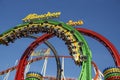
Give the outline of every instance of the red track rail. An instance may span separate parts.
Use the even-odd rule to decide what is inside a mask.
[[[18,65],[17,72],[16,73],[15,80],[24,80],[24,70],[27,63],[27,61],[29,57],[36,47],[41,43],[54,35],[51,34],[45,34],[43,35],[39,38],[38,38],[27,48],[22,56]]]
[[[52,37],[52,34],[46,34],[41,37],[37,39],[36,40],[36,41],[31,44],[26,50],[21,58],[20,62],[19,63],[16,75],[15,80],[24,80],[24,76],[23,73],[24,75],[24,71],[27,61],[27,60],[31,54],[33,50],[37,47],[39,43],[43,42],[43,41],[48,39],[48,38]],[[99,42],[103,42],[102,43],[106,48],[107,46],[107,48],[111,54],[116,64],[116,66],[120,67],[120,58],[119,54],[117,50],[113,45],[111,42],[101,35],[93,31],[82,28],[77,28],[78,31],[86,35],[98,40]]]
[[[108,50],[111,54],[113,58],[115,63],[116,63],[116,66],[120,67],[120,54],[119,53],[113,44],[107,39],[103,36],[91,30],[90,30],[83,28],[77,28],[78,31],[82,33],[95,39],[102,43]]]

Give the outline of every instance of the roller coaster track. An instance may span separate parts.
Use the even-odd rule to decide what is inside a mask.
[[[117,67],[120,67],[120,54],[119,53],[113,44],[107,39],[103,36],[98,33],[91,30],[90,30],[83,28],[77,28],[78,31],[87,36],[89,36],[97,40],[103,44],[108,50],[111,54]]]
[[[61,80],[61,67],[60,60],[58,56],[57,52],[54,46],[48,41],[44,41],[44,44],[48,46],[52,51],[54,55],[56,60],[57,70],[57,74],[56,79]],[[16,66],[12,67],[7,69],[8,70],[2,71],[1,70],[0,75],[3,75],[9,72],[10,71],[12,71],[16,69],[18,67]],[[29,34],[28,38],[37,39],[38,37],[30,35]],[[32,62],[32,60],[27,63],[31,63],[35,61],[33,60]],[[39,59],[38,58],[38,60],[39,60]]]
[[[93,31],[82,28],[78,28],[76,29],[85,35],[89,36],[97,40],[103,44],[108,50],[111,54],[117,67],[119,67],[120,65],[120,58],[119,53],[112,43],[103,36]]]
[[[88,47],[86,41],[82,40],[84,39],[79,32],[78,32],[79,31],[84,34],[98,40],[98,41],[102,42],[102,45],[103,43],[106,48],[107,46],[107,48],[110,52],[111,53],[114,60],[116,64],[116,66],[120,67],[120,56],[118,52],[114,46],[113,46],[111,42],[104,37],[97,33],[90,30],[85,29],[81,28],[77,28],[78,31],[77,32],[74,28],[72,28],[72,27],[61,22],[60,24],[60,22],[48,20],[48,21],[41,20],[36,22],[27,23],[20,25],[19,25],[16,27],[4,33],[0,36],[0,43],[3,44],[8,45],[9,42],[14,42],[14,41],[16,38],[27,37],[29,33],[30,34],[41,32],[46,32],[50,34],[47,34],[41,37],[40,41],[38,42],[42,42],[46,40],[51,37],[53,37],[53,35],[57,35],[56,36],[63,39],[67,45],[70,52],[70,56],[71,54],[72,56],[73,57],[76,64],[81,64],[82,62],[82,69],[81,74],[79,80],[86,80],[91,80],[90,74],[91,72],[90,68],[91,69],[90,65],[91,61],[91,52]],[[22,61],[25,62],[23,61],[27,62],[27,60],[26,60],[29,56],[30,54],[33,51],[32,48],[30,49],[27,49],[25,52],[27,52],[27,51],[28,50],[29,53],[30,51],[30,53],[25,54],[28,55],[28,56],[22,55],[26,57],[24,57]],[[82,55],[84,56],[88,55],[88,58],[86,62],[82,60]],[[34,43],[34,44],[30,46],[35,47],[36,47],[37,44],[38,46],[38,43]],[[23,66],[23,63],[20,64],[22,65],[18,65],[21,67]],[[75,48],[76,46],[80,46],[79,47]],[[76,54],[79,52],[81,54]],[[72,38],[72,42],[70,41]],[[86,75],[88,78],[86,79]],[[71,48],[74,47],[75,49]],[[21,78],[23,79],[22,75]],[[34,28],[32,27],[35,26]],[[77,44],[76,42],[77,40]],[[80,55],[80,59],[79,57]],[[19,80],[18,78],[17,80]],[[82,45],[83,44],[85,45]]]
[[[28,61],[26,64],[26,66],[29,62],[30,64],[39,60],[45,59],[46,57],[53,58],[56,56],[41,56],[39,57],[38,57]],[[3,75],[9,72],[10,71],[16,70],[15,69],[19,66],[14,66],[10,68],[9,68],[6,70],[0,72],[0,75]],[[58,56],[59,59],[60,57],[63,58],[61,57],[68,58],[73,58],[70,56]]]
[[[38,57],[28,61],[26,64],[27,66],[28,62],[30,64],[37,61],[44,59],[47,57],[51,58],[55,58],[55,56],[41,56],[39,57]],[[16,69],[17,69],[18,66],[14,66],[10,68],[9,68],[6,70],[0,72],[0,75],[3,75],[9,72],[10,70],[10,72]],[[59,79],[61,80],[61,78],[59,78],[60,77],[62,76],[60,74],[59,77],[57,78],[58,77],[55,78],[55,77],[46,76],[44,77],[45,79],[48,78],[48,79],[51,78],[55,80],[56,79],[58,80]],[[67,58],[73,58],[70,56],[57,56],[58,58],[62,57]],[[66,80],[74,80],[76,79],[66,78]],[[56,53],[56,55],[57,55],[57,54]],[[61,73],[61,72],[60,71],[60,73]]]
[[[114,55],[113,53],[114,53],[114,51],[117,50],[113,48],[115,46],[111,45],[111,43],[109,41],[105,42],[105,40],[108,40],[102,36],[103,36],[99,35],[100,37],[98,37],[98,34],[92,31],[91,30],[92,34],[94,34],[94,36],[92,35],[92,37],[94,37],[96,39],[97,38],[97,40],[102,41],[104,42],[104,45],[107,45],[107,48],[111,52],[112,51],[112,53]],[[116,59],[119,58],[119,56],[116,58],[116,55],[114,60],[115,60],[115,63],[117,61],[119,62],[120,59]],[[90,37],[90,31],[88,30],[88,32],[87,32],[87,30],[85,30],[87,34],[88,33]],[[77,30],[81,32],[80,30]],[[115,65],[118,66],[118,64]],[[96,36],[95,34],[97,34]],[[110,46],[112,46],[112,48]],[[84,33],[85,33],[85,32]],[[89,33],[88,32],[89,32]],[[103,40],[104,39],[104,40]],[[106,47],[106,46],[105,46]],[[109,49],[108,48],[109,48]],[[114,49],[114,50],[113,50]],[[110,50],[111,50],[111,51]],[[117,54],[117,53],[116,53]],[[114,57],[113,57],[114,58]]]
[[[51,34],[52,32],[52,34],[57,36],[58,37],[63,39],[67,45],[70,52],[70,56],[71,54],[74,58],[75,63],[78,65],[81,65],[79,64],[83,61],[79,58],[81,58],[83,53],[82,54],[82,49],[81,42],[82,44],[80,33],[72,27],[68,25],[61,22],[62,23],[55,21],[49,20],[45,21],[47,20],[41,20],[34,22],[26,23],[19,25],[18,26],[13,28],[2,34],[1,35],[0,40],[1,44],[9,45],[7,44],[11,42],[12,42],[17,38],[25,37],[29,35],[30,34],[32,34],[42,32]]]
[[[28,62],[30,64],[37,61],[44,59],[47,57],[50,58],[55,58],[55,56],[41,56],[39,57],[38,57],[28,61],[26,64],[27,66]],[[6,70],[0,72],[0,75],[3,75],[9,72],[10,70],[10,72],[16,69],[17,69],[18,66],[14,66],[10,68],[9,68]],[[92,64],[96,71],[96,76],[95,74],[94,80],[97,80],[99,75],[99,73],[97,65],[92,61]],[[67,58],[73,58],[70,56],[56,56],[59,58],[64,58],[62,57]],[[47,78],[51,78],[55,80],[56,78],[55,77],[45,76],[46,77],[42,76],[46,79]],[[70,80],[68,79],[73,80],[77,80],[75,79],[68,78],[65,80]]]
[[[46,32],[52,35],[46,37],[47,40],[47,37],[53,37],[51,36],[56,35],[58,37],[63,39],[67,45],[70,52],[70,54],[73,58],[76,64],[79,65],[82,63],[85,66],[81,69],[84,69],[81,74],[82,74],[83,79],[89,80],[89,79],[91,80],[91,74],[90,76],[91,70],[91,56],[87,47],[89,46],[85,44],[83,47],[82,44],[86,43],[85,40],[83,41],[82,35],[75,29],[72,27],[68,25],[63,23],[64,22],[60,22],[49,20],[39,20],[39,21],[27,23],[20,25],[18,25],[18,26],[14,28],[9,30],[1,35],[0,40],[2,44],[8,45],[8,43],[13,42],[14,42],[15,39],[23,37],[27,37],[30,34],[41,32]],[[84,62],[85,58],[86,58],[85,56],[89,57],[88,58],[86,62]],[[29,55],[25,58],[27,59],[30,55],[32,53],[28,54],[28,52],[26,55]],[[35,45],[38,45],[38,43],[31,46],[36,47]],[[22,75],[21,77],[18,77],[20,78],[16,80],[19,80],[21,78],[23,79]],[[28,48],[25,52],[29,51],[29,50]],[[87,75],[83,75],[83,73],[85,74]],[[25,54],[23,55],[24,57],[25,55]],[[22,68],[22,65],[21,66]],[[86,71],[88,72],[85,72]]]

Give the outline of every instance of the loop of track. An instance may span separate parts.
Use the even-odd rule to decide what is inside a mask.
[[[81,64],[82,60],[82,55],[83,53],[81,47],[82,47],[81,44],[82,42],[78,39],[78,35],[75,29],[72,27],[68,25],[61,23],[60,23],[56,21],[48,20],[44,21],[46,20],[41,20],[39,21],[33,22],[22,24],[24,25],[19,25],[16,27],[15,27],[12,29],[2,34],[1,33],[0,40],[1,44],[9,45],[8,44],[8,43],[13,42],[14,42],[14,40],[18,39],[16,38],[26,37],[31,34],[42,32],[52,34],[57,36],[58,37],[63,39],[67,45],[68,48],[70,52],[70,55],[73,56],[74,60],[77,65]]]
[[[14,42],[14,40],[18,39],[16,38],[27,37],[28,34],[31,34],[41,32],[46,32],[57,36],[58,37],[62,38],[65,42],[69,50],[70,54],[73,58],[76,64],[78,65],[82,64],[83,65],[82,68],[82,72],[79,78],[82,79],[90,80],[92,77],[90,76],[91,72],[91,51],[90,51],[88,46],[82,35],[74,28],[69,25],[65,24],[66,23],[50,20],[40,20],[38,21],[27,23],[20,25],[19,25],[12,29],[4,33],[0,36],[0,43],[8,45],[9,42]],[[31,48],[38,44],[34,44],[34,46],[32,44]],[[84,44],[84,47],[81,46]]]
[[[93,38],[99,41],[100,43],[101,41],[103,45],[108,49],[112,56],[116,64],[116,66],[120,67],[120,56],[117,50],[113,45],[111,42],[101,35],[97,33],[90,30],[89,30],[82,28],[77,28],[77,30],[84,34]],[[20,25],[11,30],[7,31],[9,32],[3,33],[0,37],[0,43],[8,45],[9,42],[13,42],[16,38],[24,37],[27,36],[26,31],[24,31],[24,27],[22,26],[26,26],[30,24],[34,24],[32,23],[27,23],[23,25]],[[46,36],[44,35],[45,36],[41,38],[40,42],[42,42],[47,39],[53,36],[54,33],[56,36],[57,36],[63,39],[64,41],[65,39],[65,41],[68,46],[68,48],[70,52],[73,51],[72,53],[75,53],[73,52],[77,50],[73,49],[71,51],[71,46],[75,46],[74,45],[72,42],[70,46],[69,44],[69,40],[72,38],[69,38],[66,40],[64,37],[69,35],[67,34],[64,36],[63,37],[60,35],[58,35],[63,33],[58,33],[56,34],[57,31],[56,30],[58,30],[58,28],[56,29],[54,26],[54,29],[52,32],[53,34],[47,34]],[[18,66],[22,66],[21,67],[28,62],[25,60],[29,57],[27,56],[31,56],[30,55],[28,52],[26,58],[24,54],[23,57],[24,55],[23,60],[22,62],[26,61],[24,62],[26,63],[20,63],[22,64]],[[46,32],[51,33],[51,30],[52,28],[48,28],[50,29],[48,30],[47,31],[48,27],[44,28],[41,26],[43,28],[39,29],[43,32],[48,31]],[[28,32],[30,33],[28,34],[37,33],[39,32],[35,30],[37,29],[32,29],[32,26],[30,26],[30,30],[32,30]],[[22,31],[17,31],[19,32],[21,33],[19,33],[15,32],[15,35],[13,31],[13,34],[10,32],[15,30],[13,29],[17,30],[21,29],[25,32],[22,33]],[[70,27],[69,26],[70,29],[67,28],[69,27],[65,27],[63,28],[65,29],[70,31],[70,34],[71,32],[73,33],[75,32],[70,30],[72,30],[74,29]],[[35,44],[31,45],[32,49],[31,47],[31,51],[28,51],[31,53],[33,47],[35,48],[38,43],[33,43]],[[76,35],[75,33],[72,37],[74,39],[76,39],[78,36],[76,31]],[[51,24],[56,24],[56,25],[60,26],[62,25],[57,23],[51,22]],[[39,23],[33,23],[35,24],[33,25],[38,27],[37,24]],[[11,39],[11,35],[13,36],[14,35],[17,37],[12,37],[14,39]],[[42,21],[40,25],[43,25],[44,22]],[[78,39],[80,43],[82,42],[80,41],[82,40]],[[77,44],[79,43],[75,44],[75,45],[79,45]],[[61,29],[60,32],[62,32]],[[67,32],[65,31],[64,31],[65,33]],[[80,45],[79,49],[81,47]],[[80,50],[79,50],[79,51],[83,52]],[[47,24],[46,21],[45,23]],[[63,27],[63,25],[61,26]],[[28,50],[30,50],[29,48]],[[16,35],[17,33],[17,36]]]

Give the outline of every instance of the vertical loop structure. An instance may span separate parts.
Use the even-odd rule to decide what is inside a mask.
[[[56,36],[60,38],[64,41],[67,46],[71,56],[72,56],[76,65],[82,65],[82,69],[80,75],[79,80],[91,80],[91,62],[92,57],[91,52],[89,48],[87,43],[84,38],[81,34],[81,33],[85,35],[89,36],[97,40],[103,44],[109,51],[111,54],[118,69],[115,70],[117,70],[113,76],[111,76],[113,71],[113,69],[109,74],[106,70],[104,74],[108,77],[106,77],[107,80],[118,79],[119,79],[119,75],[118,75],[120,73],[119,70],[118,70],[120,67],[120,57],[119,53],[112,43],[104,37],[101,35],[93,31],[87,29],[81,28],[76,28],[76,29],[69,25],[70,24],[64,24],[66,23],[50,20],[38,20],[34,21],[28,22],[18,25],[15,27],[7,31],[0,35],[0,44],[6,45],[8,46],[11,41],[12,43],[17,39],[25,37],[27,37],[32,34],[36,34],[40,32],[44,33],[48,33],[46,34],[45,34],[39,38],[28,47],[22,56],[20,61],[18,67],[16,75],[15,80],[23,80],[24,78],[24,74],[23,76],[25,66],[26,66],[27,61],[30,55],[35,48],[41,43],[54,36]],[[114,76],[117,75],[117,76],[118,77]],[[110,75],[107,75],[108,74]]]
[[[18,38],[26,37],[31,34],[36,34],[40,32],[47,33],[49,33],[45,35],[52,35],[50,36],[46,36],[48,37],[42,36],[42,38],[46,38],[42,40],[45,41],[47,39],[55,35],[56,36],[60,38],[65,41],[65,43],[67,46],[71,56],[72,56],[76,65],[80,65],[82,64],[83,66],[81,76],[80,78],[82,79],[91,80],[91,53],[86,42],[81,34],[74,28],[73,27],[62,22],[55,21],[51,20],[39,20],[37,21],[29,22],[28,24],[28,22],[17,26],[12,29],[11,29],[6,32],[2,34],[1,33],[0,39],[0,43],[5,45],[9,45],[10,42],[13,42]],[[26,50],[23,55],[20,62],[23,62],[18,66],[21,67],[24,69],[22,66],[26,66],[25,65],[31,53],[34,49],[36,46],[37,45],[38,45],[38,40],[36,44],[35,41],[30,47],[26,49]],[[24,76],[16,75],[20,77],[16,78],[16,80],[18,80],[20,79],[21,76],[21,80],[23,80]],[[23,70],[17,70],[19,73],[19,71],[21,72],[20,74],[24,73],[24,71]],[[43,41],[39,41],[40,42],[41,42]],[[24,56],[27,55],[26,57]],[[32,48],[33,46],[33,50]]]

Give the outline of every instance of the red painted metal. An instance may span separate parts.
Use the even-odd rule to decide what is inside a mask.
[[[16,74],[15,79],[16,80],[24,80],[24,71],[27,61],[27,60],[32,52],[39,44],[39,43],[43,42],[43,41],[48,39],[48,38],[52,37],[52,34],[44,34],[44,35],[37,39],[36,40],[36,41],[31,44],[26,50],[20,60]],[[120,58],[119,54],[117,50],[111,42],[101,35],[93,31],[87,29],[81,28],[77,28],[78,31],[81,32],[81,33],[94,38],[95,39],[96,39],[100,42],[106,47],[107,47],[107,48],[110,52],[117,66],[120,67]]]
[[[45,34],[43,35],[39,38],[38,38],[26,49],[19,62],[16,74],[15,79],[16,80],[24,80],[24,70],[28,59],[31,54],[38,45],[42,42],[46,40],[51,37],[52,37],[52,34]]]
[[[39,57],[38,57],[28,61],[26,64],[27,66],[28,62],[30,64],[39,60],[45,59],[46,57],[50,58],[54,58],[56,56],[41,56]],[[0,70],[0,75],[3,75],[9,72],[10,70],[10,72],[18,68],[18,66],[15,66],[11,67],[5,70],[1,71]],[[72,58],[72,56],[57,56],[60,58],[64,58],[62,57],[67,58]]]
[[[91,30],[90,30],[83,28],[77,28],[78,31],[83,34],[88,36],[92,37],[100,42],[108,49],[111,54],[113,58],[115,63],[116,63],[116,66],[120,67],[120,58],[119,53],[113,44],[107,39],[103,36],[99,34],[98,33]]]
[[[92,60],[92,65],[93,65],[96,71],[96,74],[93,80],[98,80],[99,75],[99,71],[97,66]]]

